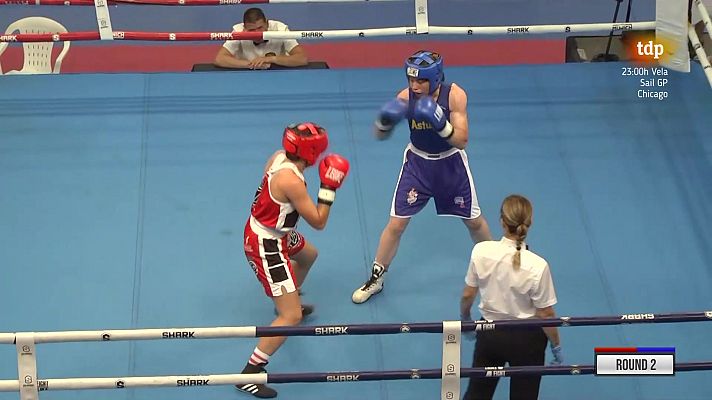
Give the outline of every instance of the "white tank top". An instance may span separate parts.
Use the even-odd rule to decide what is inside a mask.
[[[278,171],[285,169],[289,169],[304,182],[303,174],[299,170],[296,165],[287,159],[285,153],[279,153],[275,158],[265,174],[262,181],[255,194],[254,200],[252,204],[250,221],[253,231],[260,234],[272,236],[281,237],[290,231],[296,228],[299,217],[299,215],[291,203],[278,201],[272,196],[270,187],[272,178]]]

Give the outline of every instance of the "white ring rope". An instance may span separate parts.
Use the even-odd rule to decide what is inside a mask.
[[[705,6],[702,2],[701,0],[695,0],[697,6],[701,17],[707,30],[708,36],[712,37],[712,21],[708,12],[708,11]]]
[[[140,340],[173,339],[205,339],[251,337],[256,337],[256,326],[244,326],[242,327],[217,327],[195,328],[166,328],[111,330],[91,331],[69,331],[47,332],[34,332],[34,343],[86,342],[91,341],[117,341]],[[15,334],[9,333],[0,333],[0,344],[13,344]]]
[[[688,29],[688,36],[691,43],[698,57],[698,59],[702,67],[707,79],[712,89],[712,66],[709,61],[706,53],[699,39],[695,30],[694,26],[690,25]]]
[[[233,385],[240,385],[249,383],[260,384],[267,384],[267,373],[259,374],[231,374],[209,375],[186,375],[139,377],[116,377],[94,378],[66,378],[38,380],[39,391],[46,390],[49,386],[53,390],[112,389],[119,389],[135,387],[159,387]],[[18,391],[20,387],[19,380],[0,380],[0,392]]]
[[[415,27],[395,27],[389,28],[313,31],[276,31],[254,32],[143,32],[113,31],[113,40],[187,41],[202,41],[209,40],[220,41],[229,40],[286,39],[315,40],[418,35]],[[601,31],[609,31],[648,30],[655,29],[655,21],[648,22],[576,24],[564,25],[529,25],[507,26],[473,27],[454,27],[430,26],[428,35],[515,35],[569,33],[585,33]],[[0,35],[0,42],[25,42],[74,41],[100,40],[99,34],[95,32],[70,32],[54,34],[16,34]]]

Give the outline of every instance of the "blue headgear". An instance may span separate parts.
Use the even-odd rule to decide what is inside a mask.
[[[438,88],[444,79],[443,64],[443,59],[439,54],[430,51],[422,50],[415,53],[405,61],[405,69],[407,77],[413,77],[417,79],[424,79],[428,80],[430,85],[429,92],[432,95]]]

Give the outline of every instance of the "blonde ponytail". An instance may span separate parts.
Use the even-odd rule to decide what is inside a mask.
[[[510,195],[503,201],[500,212],[502,220],[507,229],[508,233],[516,238],[516,252],[513,256],[512,262],[515,269],[519,269],[521,265],[521,247],[527,235],[528,230],[531,225],[533,210],[532,206],[529,200],[520,195]]]

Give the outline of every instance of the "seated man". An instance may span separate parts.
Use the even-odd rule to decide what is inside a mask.
[[[219,51],[214,62],[216,66],[228,68],[267,69],[273,64],[289,67],[294,67],[307,65],[308,61],[306,52],[296,40],[290,39],[274,39],[257,41],[245,40],[227,40]],[[277,20],[267,20],[262,10],[258,8],[250,8],[243,14],[243,23],[233,25],[233,32],[289,31],[288,26]]]

